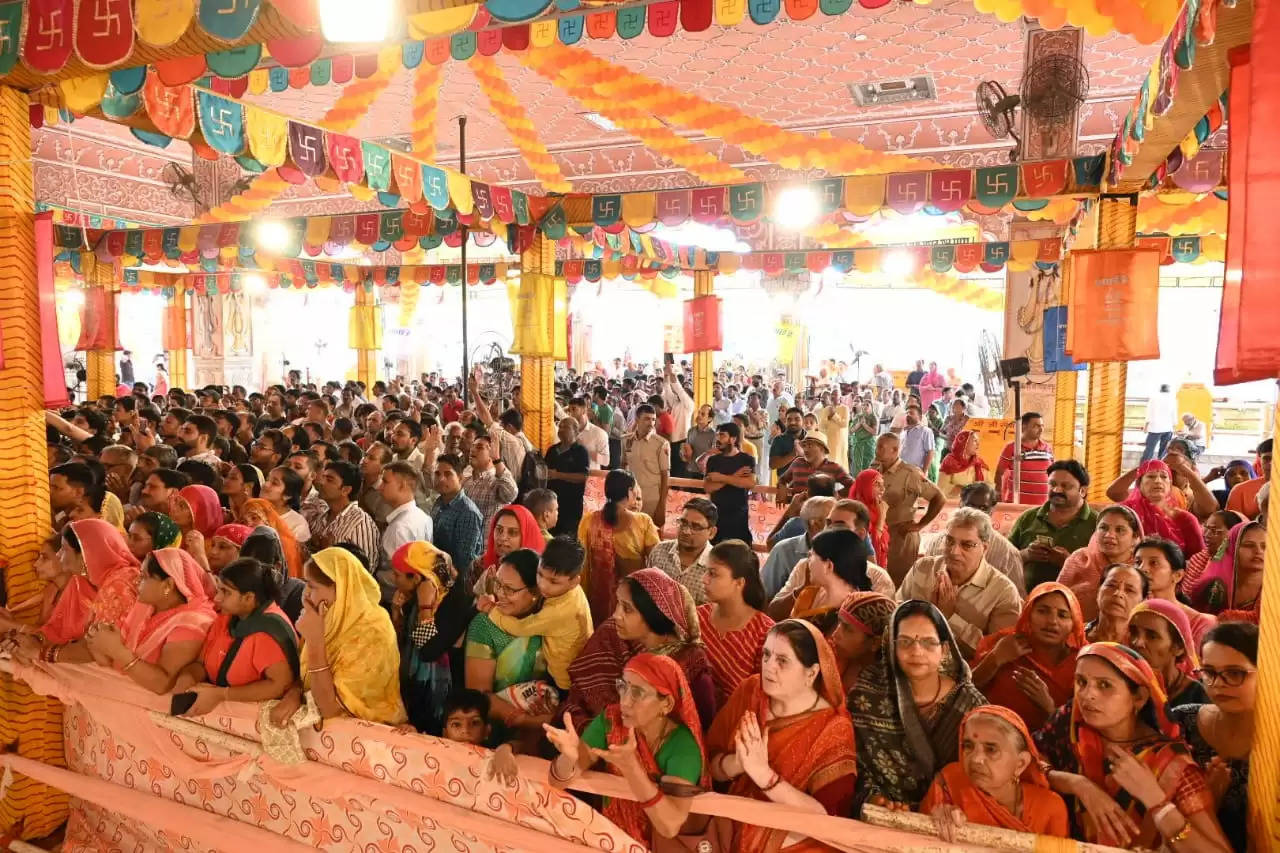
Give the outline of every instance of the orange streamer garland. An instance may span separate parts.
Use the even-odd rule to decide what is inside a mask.
[[[334,104],[317,124],[325,129],[340,133],[350,132],[368,112],[370,107],[388,86],[399,66],[398,49],[395,57],[379,55],[378,69],[367,78],[354,80],[345,86]]]
[[[695,143],[681,137],[653,116],[625,102],[600,96],[593,88],[558,74],[555,65],[546,54],[540,51],[526,51],[515,56],[527,67],[547,78],[589,110],[599,113],[636,138],[648,149],[670,161],[708,185],[740,183],[749,180],[744,172],[724,163]]]
[[[437,65],[423,60],[416,69],[414,79],[414,91],[412,107],[411,145],[415,156],[434,163],[437,145],[436,126],[438,107],[438,97],[443,74],[443,65]]]
[[[598,58],[584,49],[553,44],[528,51],[542,54],[538,61],[579,85],[591,87],[598,95],[616,102],[625,102],[638,109],[690,130],[718,138],[788,169],[821,168],[829,173],[847,175],[913,171],[940,167],[935,161],[875,151],[857,143],[824,135],[813,136],[786,130],[747,115],[735,109],[685,93],[618,65]]]
[[[355,80],[345,86],[332,107],[325,114],[318,124],[336,132],[346,132],[354,127],[391,82],[396,66],[380,61],[377,71],[367,78]],[[206,224],[212,222],[242,220],[265,209],[283,193],[289,185],[274,167],[255,177],[249,188],[225,202],[211,209],[194,220],[195,224]]]
[[[222,204],[212,208],[194,220],[195,224],[248,219],[251,215],[268,207],[290,185],[279,174],[275,168],[271,168],[256,177],[247,189]]]
[[[557,163],[537,136],[532,122],[528,117],[523,106],[511,90],[497,64],[490,58],[476,53],[469,62],[469,66],[489,101],[492,111],[498,116],[533,173],[547,191],[565,193],[572,191],[571,183],[566,179]]]
[[[1066,25],[1081,27],[1094,37],[1102,37],[1114,31],[1129,35],[1141,44],[1155,44],[1168,32],[1177,16],[1181,5],[1180,0],[974,0],[974,6],[980,12],[993,14],[1003,22],[1013,22],[1023,15],[1036,20],[1046,29],[1058,29]]]

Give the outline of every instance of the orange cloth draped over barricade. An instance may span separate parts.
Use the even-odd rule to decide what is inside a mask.
[[[436,738],[395,732],[389,727],[346,718],[325,721],[322,732],[304,728],[300,740],[309,760],[286,765],[262,753],[257,728],[258,704],[228,703],[200,720],[167,717],[169,697],[152,694],[116,672],[92,665],[13,665],[9,666],[37,693],[57,697],[67,706],[65,736],[69,770],[89,781],[65,790],[74,795],[67,833],[68,849],[96,849],[96,839],[117,836],[149,849],[228,849],[228,838],[236,849],[270,850],[297,849],[282,836],[300,838],[323,849],[400,849],[491,850],[521,849],[539,853],[565,853],[585,849],[643,853],[644,849],[598,812],[545,784],[545,773],[511,788],[484,778],[485,751]],[[46,783],[72,782],[43,768],[22,765]]]
[[[114,849],[252,849],[266,853],[304,849],[388,850],[421,849],[563,853],[585,850],[644,853],[646,848],[584,802],[547,785],[548,762],[529,756],[516,757],[521,771],[514,787],[486,777],[487,750],[347,718],[326,720],[320,732],[306,726],[299,734],[305,759],[288,764],[269,756],[260,739],[258,719],[262,706],[250,703],[225,703],[203,718],[170,717],[168,696],[157,696],[118,672],[90,664],[20,664],[10,661],[0,665],[38,693],[64,702],[67,771],[39,761],[0,754],[0,765],[72,795],[67,849],[98,849],[100,839],[112,837]],[[809,835],[840,850],[973,851],[988,849],[973,843],[946,844],[939,839],[776,804],[707,792],[693,799],[693,812]],[[576,778],[573,790],[606,796],[631,797],[625,781],[615,775],[589,771]],[[1098,850],[1090,844],[1061,849]]]

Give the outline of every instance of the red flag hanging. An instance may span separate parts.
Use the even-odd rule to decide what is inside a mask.
[[[1214,383],[1227,384],[1276,377],[1280,372],[1280,306],[1274,297],[1280,282],[1280,241],[1274,240],[1271,227],[1275,194],[1280,191],[1280,154],[1273,142],[1280,125],[1280,93],[1273,88],[1280,80],[1279,70],[1270,62],[1250,63],[1251,50],[1261,57],[1273,56],[1280,47],[1280,22],[1277,18],[1277,0],[1256,0],[1253,46],[1232,50],[1228,168],[1228,226],[1224,282]]]

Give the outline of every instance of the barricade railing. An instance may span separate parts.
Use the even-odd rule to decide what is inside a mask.
[[[583,848],[640,853],[644,849],[598,812],[548,784],[548,762],[535,757],[517,756],[521,776],[513,786],[487,776],[487,750],[351,719],[327,720],[320,729],[300,729],[301,761],[289,764],[273,757],[259,733],[264,707],[247,703],[227,703],[200,719],[168,716],[169,697],[153,695],[118,673],[93,665],[0,662],[0,670],[65,703],[66,770],[12,753],[0,755],[0,765],[68,792],[74,798],[68,845],[103,836],[170,847],[178,835],[216,849],[293,850],[329,848],[396,850],[430,841],[439,849],[488,850],[518,849],[535,853],[566,853]],[[1111,848],[981,827],[961,827],[953,844],[934,837],[931,818],[870,808],[865,821],[821,815],[786,806],[706,792],[692,798],[691,811],[811,837],[844,851],[1073,851],[1101,853]],[[590,770],[574,781],[573,790],[610,797],[633,798],[622,778]]]

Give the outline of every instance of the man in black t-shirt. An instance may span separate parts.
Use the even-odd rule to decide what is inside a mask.
[[[749,544],[752,538],[748,522],[748,496],[750,488],[755,484],[755,459],[740,449],[741,432],[738,424],[731,422],[717,427],[715,452],[707,458],[704,488],[720,513],[714,543],[730,539],[740,539]]]

